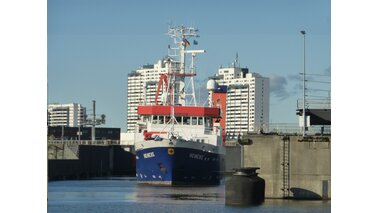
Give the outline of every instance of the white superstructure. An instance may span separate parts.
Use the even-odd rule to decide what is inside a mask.
[[[74,103],[70,103],[68,104],[49,104],[48,107],[48,126],[60,126],[77,127],[84,124],[84,117],[86,113],[86,108],[81,105],[82,104]]]
[[[214,79],[219,86],[227,86],[226,107],[226,129],[227,133],[236,133],[234,134],[249,132],[258,132],[262,131],[267,132],[269,128],[269,78],[264,77],[257,73],[249,73],[248,68],[233,67],[225,68],[220,68],[214,78]]]

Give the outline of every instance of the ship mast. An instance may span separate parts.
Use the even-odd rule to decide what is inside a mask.
[[[176,27],[169,27],[167,34],[172,38],[175,47],[168,49],[168,55],[174,59],[178,59],[178,67],[174,67],[167,73],[172,76],[169,78],[172,79],[172,88],[171,92],[173,92],[171,102],[174,105],[183,105],[181,106],[190,105],[197,105],[196,101],[194,83],[194,77],[196,76],[195,63],[194,61],[196,54],[205,52],[205,50],[186,50],[190,45],[190,39],[194,37],[199,37],[198,33],[198,29],[192,27],[178,26]],[[186,59],[185,54],[192,54],[192,60],[190,69],[187,72],[186,67]],[[189,77],[190,83],[186,85],[185,82],[185,77]],[[188,103],[186,103],[187,97],[189,95]]]

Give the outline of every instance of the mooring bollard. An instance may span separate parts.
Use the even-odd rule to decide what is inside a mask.
[[[225,203],[227,205],[241,205],[239,206],[257,205],[264,203],[265,193],[265,180],[257,176],[259,174],[255,171],[261,168],[255,167],[244,168],[238,169],[226,183],[226,187],[225,188],[226,192]]]

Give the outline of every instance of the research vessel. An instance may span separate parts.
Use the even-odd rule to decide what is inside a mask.
[[[197,50],[192,47],[197,45],[198,29],[191,27],[177,26],[168,28],[168,36],[173,40],[168,47],[168,56],[164,58],[163,63],[167,68],[167,72],[160,75],[153,104],[142,104],[137,107],[138,119],[135,130],[136,174],[138,183],[173,186],[178,185],[217,185],[221,183],[223,176],[225,151],[224,146],[224,132],[219,122],[221,115],[221,110],[219,106],[213,106],[211,101],[201,106],[197,104],[194,85],[194,78],[197,72],[195,63],[195,59],[198,54],[205,53],[205,50]],[[191,59],[190,63],[186,63],[187,54]]]

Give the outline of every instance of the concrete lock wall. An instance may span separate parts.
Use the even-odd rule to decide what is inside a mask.
[[[290,161],[291,177],[291,183],[290,187],[294,197],[303,198],[320,198],[327,199],[331,197],[331,142],[298,142],[301,137],[292,137],[291,142],[291,157]]]
[[[308,142],[303,142],[301,136],[290,136],[289,169],[288,175],[289,181],[289,197],[296,199],[331,199],[331,153],[330,136],[327,142],[314,141]],[[283,141],[283,136],[273,135],[252,135],[248,137],[254,142],[250,145],[244,145],[244,167],[260,167],[259,176],[265,179],[266,183],[265,194],[266,198],[283,198],[284,194],[282,189],[284,184],[283,159],[284,154]]]
[[[106,176],[113,175],[130,175],[135,176],[135,154],[125,150],[123,146],[117,145],[97,146],[99,145],[76,145],[76,147],[62,146],[54,146],[48,146],[49,159],[48,162],[48,180],[67,179],[75,179]],[[77,151],[77,154],[73,153]]]
[[[225,170],[226,174],[231,174],[233,173],[235,169],[239,169],[241,166],[241,150],[240,146],[229,146],[231,147],[226,147],[225,164]]]

